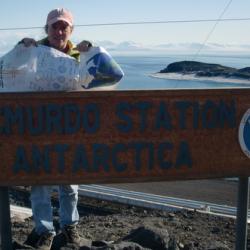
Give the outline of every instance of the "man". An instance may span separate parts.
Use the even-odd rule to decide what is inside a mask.
[[[86,41],[83,41],[75,47],[69,39],[73,30],[73,17],[70,11],[63,8],[59,8],[53,10],[48,14],[45,29],[47,37],[39,41],[36,41],[31,38],[24,38],[18,43],[23,43],[25,47],[41,44],[47,46],[52,47],[73,57],[79,61],[80,59],[80,52],[85,52],[92,46],[90,42]],[[53,224],[53,218],[50,193],[51,191],[51,186],[31,186],[31,200],[33,216],[35,224],[35,228],[28,237],[25,243],[34,247],[37,249],[49,250],[51,247],[53,239],[56,233]],[[66,242],[78,244],[80,243],[80,238],[76,226],[79,220],[79,216],[77,208],[78,194],[78,185],[64,185],[58,187],[59,193],[60,211],[59,209],[60,219],[60,225]]]

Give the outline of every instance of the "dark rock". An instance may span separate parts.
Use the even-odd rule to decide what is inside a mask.
[[[179,250],[180,249],[178,243],[175,238],[171,238],[169,242],[168,250]]]
[[[145,248],[136,243],[132,242],[121,241],[120,243],[114,244],[114,248],[112,249],[117,250],[150,250],[147,248]]]
[[[218,234],[220,232],[220,228],[216,227],[213,227],[211,231],[211,233],[216,234]]]
[[[79,250],[79,246],[72,244],[66,244],[68,245],[58,248],[55,249],[57,250]],[[52,249],[54,249],[53,247]]]
[[[175,218],[175,214],[173,213],[169,213],[168,216],[169,217],[173,218],[174,216]]]
[[[184,230],[187,231],[192,231],[193,230],[192,226],[188,225],[189,226],[184,226]]]
[[[100,241],[93,241],[92,244],[92,248],[93,246],[96,247],[105,247],[110,245],[110,243],[106,241],[102,240]]]
[[[230,249],[227,245],[220,242],[214,241],[213,241],[209,247],[208,246],[207,250],[228,250]]]
[[[191,243],[185,244],[183,250],[194,250],[195,248],[194,249],[194,244],[192,241]]]
[[[78,249],[81,250],[151,250],[147,248],[145,248],[136,243],[132,242],[121,241],[113,244],[110,243],[105,241],[93,241],[91,247],[83,246]],[[60,248],[60,250],[66,250],[66,248]]]
[[[137,243],[142,246],[154,250],[167,250],[169,246],[169,239],[170,241],[169,235],[167,230],[163,230],[156,228],[144,227],[144,226],[138,228],[134,230],[128,235],[123,238],[123,241],[129,241]]]
[[[114,250],[114,246],[110,243],[106,241],[102,240],[100,241],[93,241],[91,246],[91,250]]]

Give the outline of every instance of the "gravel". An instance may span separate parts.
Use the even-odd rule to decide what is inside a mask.
[[[80,235],[84,243],[80,246],[64,245],[59,241],[61,237],[58,220],[58,208],[57,195],[53,194],[52,202],[54,209],[54,213],[55,219],[54,223],[58,234],[54,240],[53,249],[103,249],[101,250],[110,249],[152,249],[159,250],[163,249],[204,250],[219,250],[234,249],[235,243],[235,220],[231,218],[220,217],[195,211],[182,210],[171,212],[152,210],[143,208],[120,204],[83,197],[80,197],[78,207],[80,215],[80,221],[78,227]],[[24,219],[20,216],[14,216],[12,220],[13,249],[28,249],[22,244],[31,231],[34,225],[31,217]],[[17,203],[26,206],[30,206],[28,189],[19,187],[19,189],[11,189],[10,193],[11,203]],[[248,234],[248,249],[250,249],[250,234]]]

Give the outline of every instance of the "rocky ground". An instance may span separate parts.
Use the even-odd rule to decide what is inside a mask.
[[[80,198],[79,205],[80,218],[79,229],[80,235],[84,239],[81,247],[64,244],[59,231],[57,217],[57,201],[54,197],[53,202],[55,217],[55,225],[58,230],[58,234],[54,240],[53,249],[93,249],[101,249],[128,250],[153,249],[158,250],[165,249],[196,250],[200,249],[219,250],[234,249],[235,241],[235,219],[219,217],[207,214],[203,214],[196,211],[182,211],[168,212],[152,210],[86,198]],[[22,244],[33,227],[33,222],[31,217],[24,220],[18,216],[14,216],[12,220],[13,244],[13,249],[28,249]],[[29,205],[29,200],[27,192],[11,189],[11,202],[18,203],[24,205]],[[250,249],[250,244],[247,248]]]

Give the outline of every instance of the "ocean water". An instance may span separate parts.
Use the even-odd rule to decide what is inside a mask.
[[[218,83],[218,82],[199,80],[201,81],[183,80],[174,80],[154,78],[150,76],[150,74],[158,72],[166,67],[170,63],[178,61],[187,60],[191,60],[192,57],[188,55],[124,55],[122,56],[113,56],[122,68],[125,74],[124,78],[121,81],[118,86],[118,90],[133,90],[137,89],[141,90],[158,89],[180,89],[184,88],[191,89],[228,88],[249,88],[250,85],[246,84],[234,83]],[[205,56],[200,56],[194,60],[197,61],[211,63],[217,63],[223,65],[237,68],[250,67],[250,55],[207,55]]]

